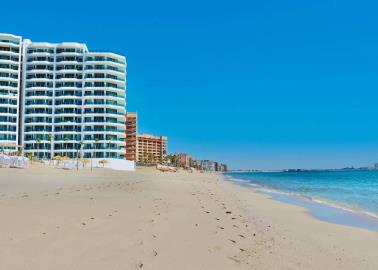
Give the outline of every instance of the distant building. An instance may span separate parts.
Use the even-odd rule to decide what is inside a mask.
[[[126,115],[126,123],[125,121],[126,129],[126,144],[125,148],[126,150],[125,159],[133,161],[137,161],[137,152],[138,154],[137,147],[137,113],[133,112],[127,112]]]
[[[164,158],[167,153],[167,142],[168,140],[166,136],[159,136],[159,137],[148,134],[141,134],[137,136],[137,161],[141,163],[162,163]]]
[[[215,171],[215,163],[214,161],[206,160],[202,160],[201,162],[201,166],[203,170],[208,171]]]
[[[191,161],[191,165],[190,166],[198,170],[203,170],[202,165],[201,167],[201,162],[200,160],[196,160],[192,159]]]
[[[214,162],[214,165],[215,171],[221,171],[221,163],[218,162]]]
[[[185,153],[178,153],[176,154],[177,160],[177,166],[180,167],[187,168],[191,167],[192,163],[192,157],[189,155]]]
[[[193,161],[192,162],[192,167],[197,168],[195,169],[202,170],[212,172],[212,171],[219,172],[224,172],[228,171],[228,169],[227,165],[219,162],[208,160],[195,160]]]
[[[221,171],[223,172],[227,172],[228,170],[228,166],[225,164],[221,164]]]

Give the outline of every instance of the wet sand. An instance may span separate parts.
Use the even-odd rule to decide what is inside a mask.
[[[31,168],[26,170],[0,169],[0,269],[196,269],[378,269],[378,233],[366,230],[322,222],[311,217],[305,209],[272,200],[267,196],[224,181],[221,175],[194,173],[161,173],[151,169],[144,169],[133,172],[119,172],[102,169],[71,171],[49,168]]]

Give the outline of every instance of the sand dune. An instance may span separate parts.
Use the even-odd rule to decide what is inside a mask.
[[[76,171],[40,168],[33,168],[25,170],[0,169],[0,269],[165,269],[362,269],[378,269],[378,233],[321,222],[310,217],[304,209],[270,200],[267,196],[258,194],[224,181],[221,176],[215,174],[185,173],[160,173],[150,169],[140,170],[136,172],[119,172],[101,169]]]

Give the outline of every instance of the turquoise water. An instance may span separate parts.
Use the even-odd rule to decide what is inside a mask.
[[[338,223],[342,218],[349,219],[350,213],[335,217],[332,213],[336,213],[333,208],[342,209],[346,211],[355,213],[361,216],[373,217],[377,223],[378,214],[378,171],[312,171],[310,172],[264,172],[242,173],[229,173],[225,174],[226,179],[236,181],[240,184],[248,186],[263,192],[271,194],[276,199],[302,205],[302,206],[314,209],[314,215],[326,220]],[[320,209],[316,204],[321,204],[328,207]],[[344,224],[346,222],[339,222]]]

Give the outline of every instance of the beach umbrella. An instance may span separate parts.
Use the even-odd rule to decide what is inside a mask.
[[[101,164],[103,165],[104,168],[105,164],[106,164],[109,162],[105,159],[101,160],[100,159],[99,164]]]

